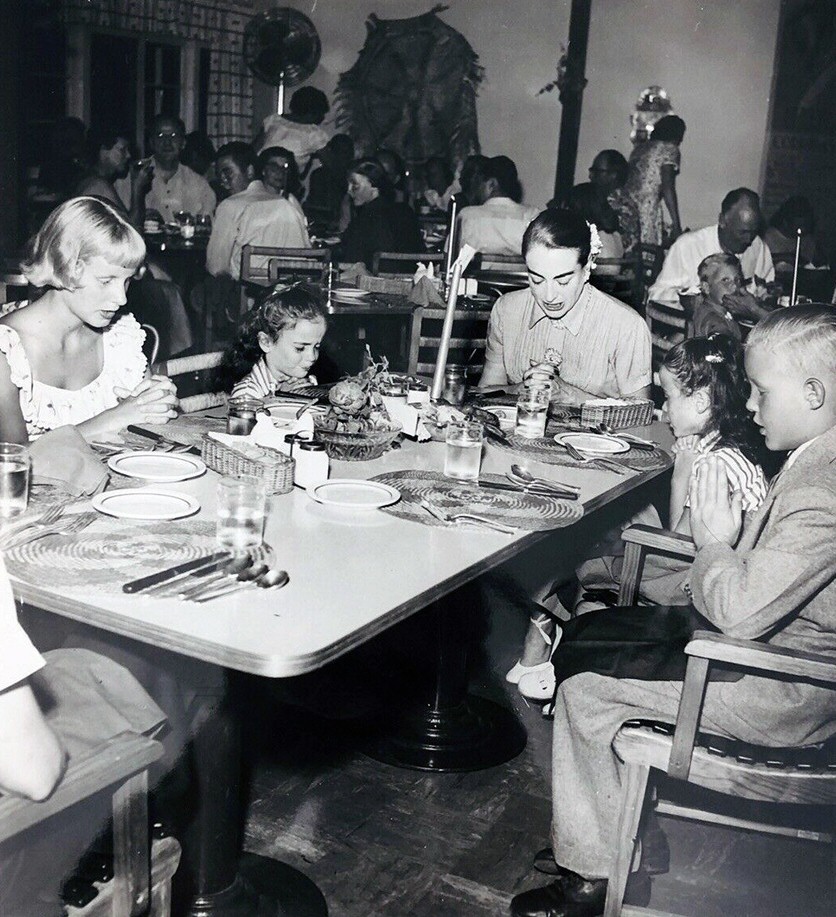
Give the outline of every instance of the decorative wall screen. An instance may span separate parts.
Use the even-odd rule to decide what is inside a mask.
[[[430,157],[441,157],[451,164],[479,151],[476,97],[483,73],[476,53],[464,37],[437,16],[446,6],[437,6],[426,14],[408,19],[382,20],[372,13],[367,21],[368,36],[354,66],[340,77],[337,88],[338,115],[337,124],[354,138],[358,151],[369,155],[378,147],[391,148],[409,162],[421,162]]]
[[[253,0],[94,0],[62,0],[65,24],[85,24],[93,27],[119,29],[146,34],[171,34],[183,39],[198,40],[211,48],[207,120],[207,132],[218,145],[233,139],[250,139],[252,132],[252,80],[243,58],[242,50],[244,29],[253,11]]]

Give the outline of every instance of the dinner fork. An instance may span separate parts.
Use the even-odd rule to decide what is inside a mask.
[[[615,462],[608,459],[595,456],[588,456],[579,451],[578,449],[569,443],[563,442],[563,446],[571,457],[580,462],[586,464],[597,464],[601,467],[608,469],[618,474],[623,475],[627,473],[626,469]]]
[[[34,520],[12,524],[0,537],[0,548],[6,548],[18,537],[31,529],[36,530],[42,527],[47,527],[55,523],[64,513],[65,506],[61,504],[52,504],[38,517]]]
[[[443,522],[450,524],[462,522],[484,527],[505,534],[513,535],[518,533],[516,529],[488,518],[468,513],[449,513],[423,498],[419,504],[431,515]]]
[[[19,538],[4,546],[6,549],[17,548],[49,536],[63,536],[80,532],[98,518],[98,513],[94,511],[88,511],[68,518],[66,522],[58,528],[49,528],[45,530],[32,533],[22,533]]]

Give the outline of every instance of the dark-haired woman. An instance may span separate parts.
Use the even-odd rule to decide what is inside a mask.
[[[650,139],[637,145],[630,156],[628,178],[623,190],[634,200],[639,211],[642,242],[659,245],[665,242],[664,222],[662,208],[663,200],[670,218],[670,229],[667,235],[668,241],[674,241],[682,232],[676,188],[676,176],[680,170],[680,145],[684,137],[686,126],[682,119],[674,115],[668,115],[656,122]]]
[[[590,286],[589,276],[600,248],[597,230],[576,213],[564,210],[545,210],[530,223],[523,236],[522,253],[527,265],[529,288],[512,292],[497,299],[489,323],[485,364],[480,386],[519,385],[533,374],[554,374],[552,398],[560,402],[577,404],[594,397],[649,398],[651,378],[651,348],[648,328],[636,311]]]
[[[362,262],[371,270],[374,253],[379,251],[396,252],[424,252],[425,248],[417,218],[407,204],[394,204],[391,186],[384,168],[375,158],[365,158],[352,164],[348,178],[348,194],[353,204],[353,216],[342,237],[341,248],[341,261],[349,263]]]

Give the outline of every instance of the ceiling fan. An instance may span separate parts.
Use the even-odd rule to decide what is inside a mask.
[[[321,54],[321,42],[314,25],[307,16],[295,9],[286,7],[273,7],[252,18],[245,28],[243,50],[246,63],[253,74],[262,81],[278,88],[277,112],[283,115],[285,88],[304,82],[310,77],[318,65]]]

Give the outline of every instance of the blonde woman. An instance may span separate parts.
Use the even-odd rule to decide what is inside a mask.
[[[145,260],[145,245],[140,235],[111,205],[98,198],[89,196],[70,199],[52,212],[31,242],[21,270],[33,286],[46,289],[39,298],[0,318],[0,440],[24,443],[56,427],[72,423],[87,439],[140,422],[164,423],[176,415],[176,392],[170,380],[150,375],[142,347],[144,332],[131,314],[115,318],[125,303],[127,285]]]

